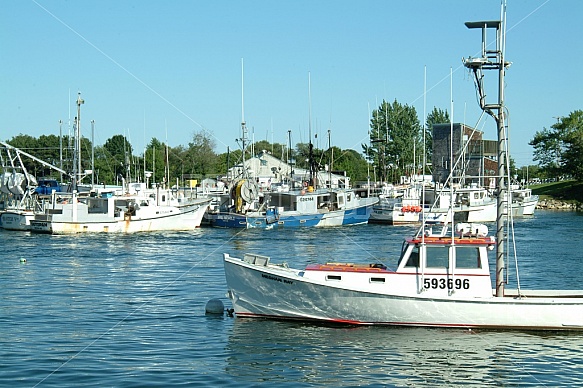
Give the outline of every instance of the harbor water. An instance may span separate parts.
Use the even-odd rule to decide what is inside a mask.
[[[583,386],[583,333],[482,331],[451,329],[333,326],[276,321],[239,319],[225,315],[205,315],[206,302],[217,297],[229,308],[222,262],[223,251],[238,257],[248,252],[270,256],[273,261],[301,267],[308,263],[330,261],[379,262],[395,269],[404,237],[414,232],[416,228],[381,225],[363,225],[343,228],[282,230],[236,230],[204,228],[191,232],[124,235],[96,235],[52,236],[0,230],[1,261],[0,272],[0,386],[23,387],[96,387],[215,386],[228,387],[275,385],[282,387],[313,386],[534,386]],[[515,230],[521,287],[527,289],[583,289],[583,216],[574,212],[537,211],[536,216],[516,221]],[[515,262],[509,261],[509,288],[516,286]]]

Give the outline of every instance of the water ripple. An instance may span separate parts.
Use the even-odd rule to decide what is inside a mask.
[[[235,230],[203,229],[191,232],[127,235],[46,236],[0,231],[0,245],[5,247],[0,268],[0,385],[52,387],[105,386],[141,387],[178,385],[235,387],[264,385],[291,386],[445,386],[583,386],[583,336],[556,333],[484,332],[453,330],[323,326],[284,322],[240,319],[204,314],[206,301],[219,297],[228,306],[221,253],[256,252],[296,265],[333,259],[360,262],[379,260],[390,266],[396,265],[403,236],[415,228],[393,228],[376,224],[343,228],[296,230]],[[518,222],[516,230],[521,258],[522,283],[534,288],[581,288],[583,262],[571,254],[583,251],[583,218],[570,213],[539,212],[536,217]],[[561,242],[564,237],[573,243],[567,246]],[[562,235],[561,241],[547,238]]]

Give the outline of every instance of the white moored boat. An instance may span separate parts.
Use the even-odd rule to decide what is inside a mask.
[[[144,190],[129,192],[121,195],[109,192],[97,193],[97,195],[81,197],[74,193],[71,200],[56,206],[46,208],[44,212],[36,215],[34,219],[30,221],[32,232],[39,233],[62,234],[91,233],[128,233],[158,231],[178,231],[193,230],[200,227],[202,218],[212,199],[208,198],[195,198],[191,199],[174,196],[171,190],[158,189],[152,192]],[[143,183],[134,185],[145,185]]]
[[[393,271],[381,263],[361,264],[339,263],[311,264],[302,269],[293,269],[284,264],[273,264],[268,256],[246,255],[240,259],[224,253],[224,264],[228,293],[237,317],[269,318],[354,324],[435,327],[536,330],[583,330],[583,290],[524,290],[518,285],[516,290],[506,290],[505,268],[507,259],[505,249],[507,233],[505,233],[508,178],[506,171],[506,148],[502,146],[507,138],[503,102],[504,71],[508,65],[504,58],[505,9],[501,21],[466,23],[467,28],[482,28],[483,57],[481,61],[467,60],[463,63],[475,73],[482,108],[495,118],[498,130],[497,221],[496,236],[489,236],[485,225],[468,223],[460,224],[454,230],[444,227],[438,235],[422,227],[417,235],[405,241],[397,268]],[[499,101],[494,104],[486,104],[482,81],[482,68],[499,70]],[[487,28],[496,28],[496,51],[485,52]],[[495,254],[496,268],[491,275],[488,256],[490,251]]]
[[[583,291],[534,291],[506,292],[505,297],[496,297],[492,287],[487,254],[495,245],[495,238],[471,233],[463,233],[463,229],[483,229],[485,225],[463,224],[454,236],[423,236],[407,239],[398,268],[393,271],[379,263],[363,264],[336,263],[312,264],[300,271],[271,263],[267,256],[245,255],[243,260],[224,255],[224,263],[229,296],[238,317],[248,317],[308,320],[334,323],[477,328],[548,329],[583,329]]]

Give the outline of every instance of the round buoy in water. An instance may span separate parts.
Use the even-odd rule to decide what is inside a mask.
[[[20,261],[22,263],[26,263],[27,260],[25,258],[21,258]]]
[[[224,310],[224,306],[223,302],[219,299],[214,298],[208,301],[205,309],[206,313],[211,314],[223,314]]]

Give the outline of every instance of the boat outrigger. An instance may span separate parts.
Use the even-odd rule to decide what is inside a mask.
[[[510,216],[506,210],[508,179],[506,172],[507,161],[504,98],[504,73],[509,64],[504,59],[505,7],[503,3],[501,21],[466,23],[467,28],[478,28],[482,30],[482,57],[466,59],[464,63],[476,76],[481,108],[496,120],[498,131],[497,218],[496,236],[489,236],[487,228],[481,224],[464,223],[450,229],[447,225],[438,234],[424,225],[416,236],[405,240],[397,270],[391,270],[379,262],[366,265],[343,263],[309,264],[305,269],[293,269],[284,264],[273,264],[268,256],[245,254],[242,260],[224,253],[224,263],[228,293],[237,317],[268,318],[354,324],[460,328],[535,330],[583,330],[583,290],[541,290],[505,289],[505,227]],[[486,104],[482,81],[482,69],[498,69],[499,77],[498,103]],[[487,29],[496,29],[496,48],[491,51],[485,41]],[[496,263],[495,280],[491,275],[487,253],[495,250]]]

